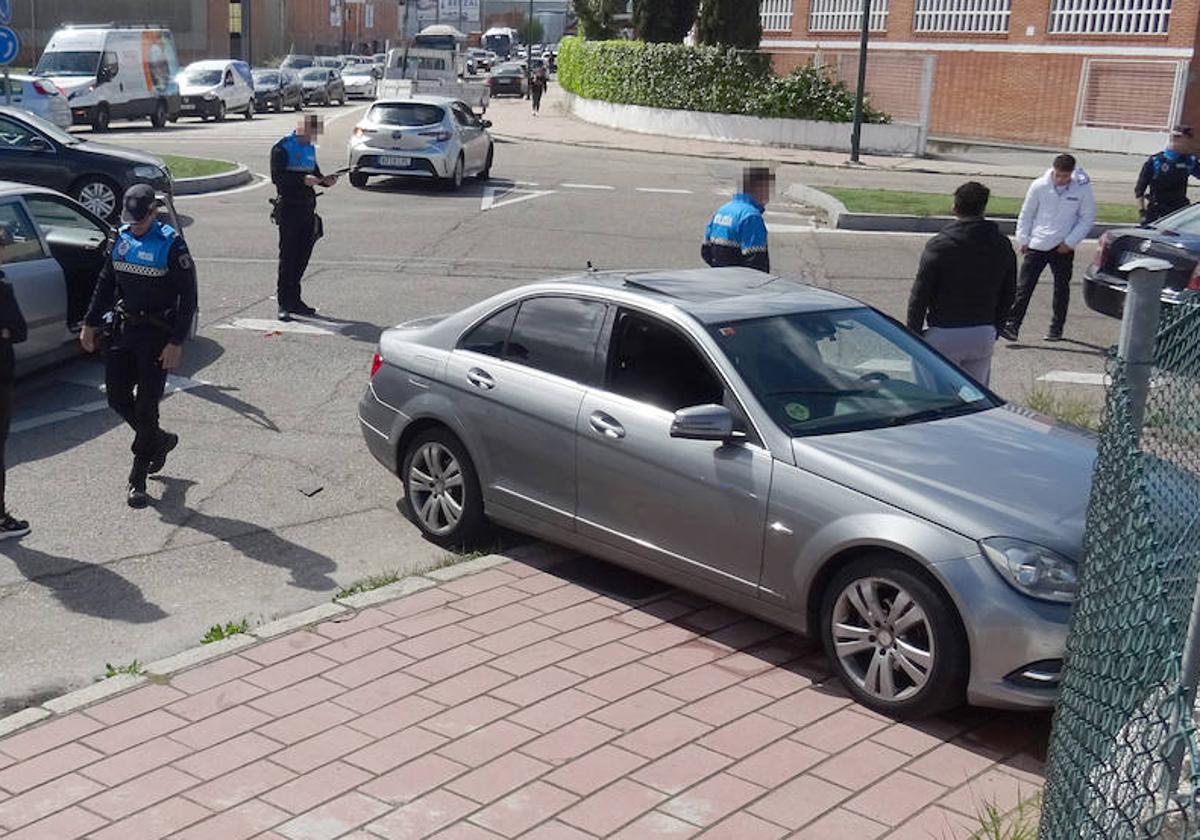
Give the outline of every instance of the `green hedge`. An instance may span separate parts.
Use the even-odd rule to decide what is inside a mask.
[[[558,81],[565,90],[585,98],[649,107],[759,116],[845,122],[852,121],[854,97],[841,83],[831,80],[821,69],[807,65],[782,78],[772,74],[769,56],[762,53],[710,47],[624,41],[586,41],[575,36],[562,39],[558,56]],[[890,122],[890,117],[866,106],[865,119],[870,122]]]

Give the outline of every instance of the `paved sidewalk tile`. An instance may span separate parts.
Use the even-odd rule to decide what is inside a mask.
[[[50,717],[0,740],[0,837],[217,840],[411,840],[561,840],[691,838],[714,840],[920,840],[970,837],[982,802],[1014,806],[1041,789],[1046,718],[965,709],[926,721],[895,723],[853,702],[830,674],[816,646],[780,629],[694,595],[670,590],[637,607],[621,591],[600,592],[570,577],[581,566],[532,555],[528,562],[489,560],[419,591],[257,642],[81,709]]]

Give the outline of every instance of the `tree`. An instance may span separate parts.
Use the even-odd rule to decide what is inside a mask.
[[[624,0],[572,0],[572,6],[578,19],[580,33],[585,39],[596,40],[604,40],[616,37],[614,18],[625,6]]]
[[[537,44],[542,43],[545,32],[542,22],[536,18],[528,19],[523,15],[520,15],[518,21],[513,28],[517,29],[523,42],[528,45]]]
[[[633,22],[639,38],[647,42],[678,43],[684,39],[694,24],[700,0],[634,0]]]
[[[760,11],[761,0],[704,0],[699,13],[698,33],[700,43],[707,45],[733,47],[741,49],[758,49],[762,35]]]

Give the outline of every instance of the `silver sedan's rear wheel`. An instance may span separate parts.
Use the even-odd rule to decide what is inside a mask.
[[[99,176],[82,179],[77,186],[74,193],[76,200],[95,215],[109,222],[115,222],[118,217],[118,207],[120,200],[117,186],[106,178]]]
[[[887,555],[855,561],[835,575],[826,590],[821,613],[821,631],[826,650],[843,683],[859,701],[877,711],[899,718],[930,715],[961,702],[970,662],[958,617],[949,598],[923,577]]]
[[[408,445],[401,471],[409,511],[414,522],[426,537],[437,544],[447,546],[462,546],[474,543],[485,527],[479,483],[472,462],[459,441],[446,429],[434,428],[420,434]]]

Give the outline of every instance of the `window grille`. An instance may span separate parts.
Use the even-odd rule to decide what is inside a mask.
[[[1012,0],[916,0],[914,16],[914,31],[926,33],[968,33],[1003,34],[1008,32]]]
[[[1049,33],[1066,34],[1164,35],[1168,33],[1172,0],[1052,0],[1049,24]]]
[[[791,31],[792,21],[793,0],[762,0],[761,9],[761,15],[762,27],[764,31]]]
[[[863,0],[812,0],[809,19],[809,32],[822,32],[859,31],[861,27]],[[869,25],[870,31],[882,32],[886,30],[888,7],[888,0],[872,0]]]

